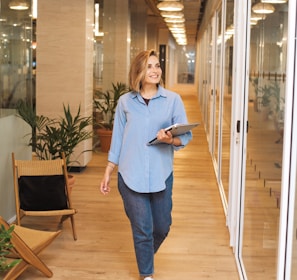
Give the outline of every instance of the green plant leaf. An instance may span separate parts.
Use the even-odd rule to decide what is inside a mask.
[[[14,227],[13,225],[11,226],[7,229],[5,229],[4,225],[1,224],[0,231],[0,272],[3,272],[8,270],[20,262],[22,260],[18,259],[13,261],[8,260],[6,257],[10,252],[10,251],[13,247],[13,246],[10,240],[11,240],[11,235],[14,229]]]

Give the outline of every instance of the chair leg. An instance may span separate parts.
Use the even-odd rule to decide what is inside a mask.
[[[19,263],[19,264],[10,269],[4,277],[3,280],[14,280],[18,278],[30,265],[30,264],[23,260]],[[53,272],[40,260],[42,264],[38,263],[40,264],[35,263],[33,264],[32,265],[46,276],[49,278],[53,276]]]
[[[76,229],[75,224],[74,217],[72,214],[70,217],[71,221],[73,236],[73,237],[76,242],[77,238]]]
[[[23,259],[21,262],[9,270],[5,275],[3,279],[4,280],[15,280],[19,276],[26,270],[29,265]]]
[[[75,226],[74,216],[72,215],[63,215],[61,218],[60,222],[60,226],[62,226],[63,222],[67,219],[70,218],[71,222],[73,236],[74,240],[77,240],[77,236]]]
[[[24,243],[19,236],[15,234],[15,235],[12,236],[12,243],[14,247],[17,251],[20,256],[23,260],[23,261],[19,263],[16,267],[16,270],[19,265],[19,270],[22,271],[26,268],[28,264],[31,265],[40,271],[46,276],[48,277],[52,277],[53,273],[52,272],[42,260]],[[12,270],[14,269],[13,267]]]

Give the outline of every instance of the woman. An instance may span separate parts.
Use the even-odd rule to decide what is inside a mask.
[[[134,245],[139,272],[141,279],[153,280],[154,266],[154,255],[168,234],[171,224],[173,169],[173,152],[182,148],[193,138],[191,132],[175,137],[169,132],[165,132],[164,128],[176,123],[187,123],[187,118],[182,100],[179,95],[163,88],[160,84],[162,72],[158,57],[154,50],[140,52],[132,62],[129,75],[129,80],[131,91],[120,98],[116,111],[111,145],[109,153],[107,166],[100,187],[102,193],[107,195],[110,191],[110,178],[114,167],[118,164],[118,188],[123,200],[125,211],[130,221],[133,235]],[[146,145],[155,135],[161,143],[154,145]]]

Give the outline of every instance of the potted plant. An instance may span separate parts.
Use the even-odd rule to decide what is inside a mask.
[[[10,251],[13,247],[13,246],[11,242],[11,234],[14,229],[14,226],[10,226],[7,230],[1,223],[0,232],[0,276],[5,272],[7,271],[17,264],[22,260],[20,259],[14,260],[12,261],[8,260],[7,255],[9,255]]]
[[[251,81],[253,86],[254,86],[256,98],[255,101],[255,108],[256,112],[261,112],[263,115],[264,119],[273,118],[274,118],[280,114],[282,110],[281,108],[283,107],[285,100],[282,96],[281,98],[279,83],[275,81],[270,83],[263,86],[259,86],[259,80],[260,79],[256,78],[252,80]]]
[[[113,128],[115,111],[120,97],[129,91],[128,87],[125,83],[117,82],[116,84],[112,83],[112,89],[104,91],[96,91],[94,95],[94,107],[98,112],[102,114],[102,120],[94,122],[94,126],[99,137],[102,152],[108,152],[110,146],[112,130]]]
[[[280,92],[280,87],[278,83],[277,82],[273,82],[269,84],[264,86],[259,89],[262,94],[262,105],[265,107],[269,106],[273,111],[277,112],[280,110],[280,106],[283,102],[284,104],[284,98],[281,97]]]
[[[36,153],[37,158],[42,160],[49,159],[55,159],[60,157],[62,152],[64,152],[68,168],[73,163],[77,161],[70,158],[72,155],[76,146],[83,141],[92,137],[92,131],[87,129],[92,123],[92,117],[83,117],[80,113],[80,106],[74,117],[71,112],[69,105],[67,107],[63,105],[64,116],[57,118],[51,118],[41,115],[40,116],[35,114],[34,108],[23,101],[19,103],[17,108],[18,112],[18,116],[31,126],[32,130],[32,136],[29,141],[29,145],[32,146],[32,151]]]

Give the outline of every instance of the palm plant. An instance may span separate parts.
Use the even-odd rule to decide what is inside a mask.
[[[94,106],[99,112],[103,113],[103,121],[98,123],[99,126],[103,127],[108,130],[112,130],[114,121],[114,116],[117,105],[120,97],[124,94],[128,92],[129,90],[128,86],[124,83],[118,82],[116,84],[112,83],[112,90],[106,90],[105,92],[99,91],[95,92],[94,101]]]
[[[42,115],[40,116],[36,115],[33,108],[22,101],[18,106],[18,115],[32,127],[32,136],[29,141],[29,145],[32,146],[32,150],[36,153],[37,157],[42,160],[49,159],[55,159],[60,157],[63,151],[65,155],[67,164],[68,165],[74,161],[69,160],[76,146],[83,141],[92,137],[92,131],[87,129],[92,123],[92,117],[82,117],[80,111],[80,105],[77,112],[73,117],[69,105],[67,107],[63,104],[64,117],[60,117],[51,119]]]

